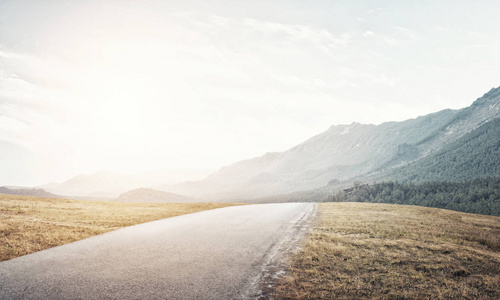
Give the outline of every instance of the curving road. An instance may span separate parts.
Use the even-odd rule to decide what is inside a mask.
[[[264,271],[280,252],[304,231],[315,207],[313,203],[286,203],[239,206],[223,208],[170,218],[129,227],[94,237],[28,255],[0,263],[0,299],[247,299],[256,297],[259,292],[259,281]]]

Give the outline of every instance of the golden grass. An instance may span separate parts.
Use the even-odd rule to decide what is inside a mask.
[[[300,252],[292,260],[287,275],[280,279],[270,296],[275,299],[500,299],[500,217],[477,215],[424,207],[363,203],[321,203],[319,211],[319,220]]]
[[[230,203],[132,203],[110,202],[80,201],[76,200],[43,198],[0,194],[0,261],[6,260],[56,246],[132,225],[195,212],[234,205]]]

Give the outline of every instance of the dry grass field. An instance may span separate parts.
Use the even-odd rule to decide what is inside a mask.
[[[44,198],[8,195],[0,194],[0,261],[6,260],[56,246],[132,225],[175,216],[211,209],[234,205],[227,203],[139,203],[99,202]]]
[[[316,225],[300,251],[292,260],[288,272],[276,285],[272,295],[273,299],[500,299],[500,217],[477,215],[424,207],[361,203],[322,203]]]

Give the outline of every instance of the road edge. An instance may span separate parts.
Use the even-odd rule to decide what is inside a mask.
[[[302,248],[302,242],[312,228],[311,224],[316,221],[319,209],[317,203],[310,203],[314,204],[309,207],[295,219],[289,222],[289,228],[287,228],[285,236],[272,245],[263,260],[265,262],[262,267],[261,272],[256,276],[248,289],[242,293],[240,299],[269,299],[269,295],[277,281],[286,274],[286,270],[289,266],[289,260]]]

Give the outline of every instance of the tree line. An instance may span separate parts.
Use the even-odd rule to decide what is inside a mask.
[[[464,212],[500,216],[500,177],[485,178],[459,182],[440,182],[408,183],[402,183],[394,181],[370,184],[364,184],[360,182],[356,182],[352,188],[342,190],[328,196],[327,201],[334,202],[365,202],[416,205],[454,210]]]

